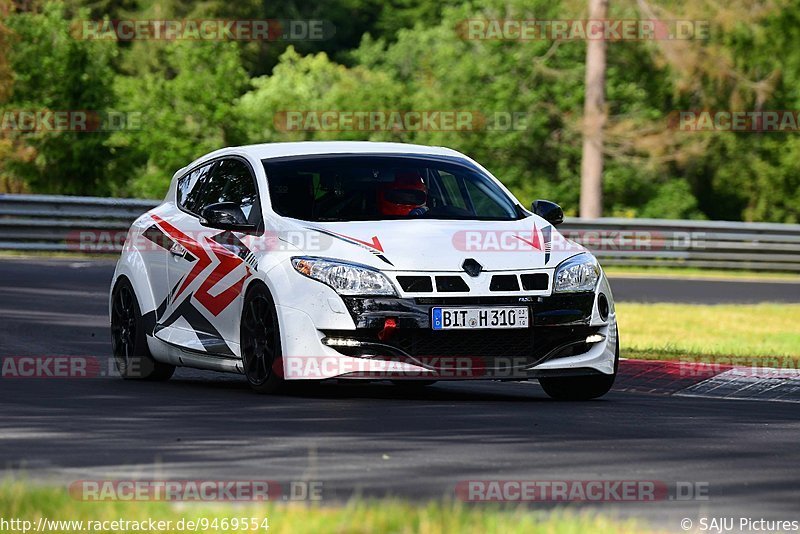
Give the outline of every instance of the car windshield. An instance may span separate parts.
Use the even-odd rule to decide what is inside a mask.
[[[310,156],[299,158],[272,159],[264,161],[272,207],[280,215],[308,221],[349,221],[423,218],[465,220],[516,220],[525,215],[511,198],[487,176],[465,162],[430,157],[394,156],[344,156]]]

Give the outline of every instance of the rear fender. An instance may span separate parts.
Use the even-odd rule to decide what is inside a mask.
[[[152,288],[146,262],[143,256],[143,252],[130,243],[140,242],[140,223],[144,216],[134,223],[130,230],[120,258],[117,263],[112,280],[109,298],[109,314],[111,310],[111,297],[120,280],[124,278],[128,280],[133,287],[142,315],[155,311],[159,304]]]

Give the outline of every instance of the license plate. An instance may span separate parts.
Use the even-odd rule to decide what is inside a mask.
[[[528,307],[495,307],[473,308],[446,308],[434,307],[432,311],[432,330],[466,329],[494,329],[517,328],[527,328],[529,323]]]

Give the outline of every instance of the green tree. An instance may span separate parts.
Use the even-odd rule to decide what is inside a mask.
[[[113,43],[73,39],[70,21],[65,18],[63,6],[50,2],[39,12],[14,13],[6,19],[7,26],[13,32],[14,44],[8,55],[14,77],[13,91],[5,106],[6,110],[34,110],[103,112],[113,108],[115,101],[112,88],[114,76],[111,63],[117,51]],[[10,161],[7,168],[23,180],[35,191],[53,193],[80,194],[109,194],[117,178],[107,173],[107,164],[112,158],[108,132],[41,131],[32,133],[14,134],[14,141],[27,146],[26,157]]]
[[[144,72],[134,76],[119,78],[117,88],[120,99],[127,111],[141,113],[142,130],[118,132],[112,140],[118,152],[125,153],[115,163],[115,172],[132,177],[123,193],[140,196],[160,196],[164,194],[173,173],[194,159],[210,151],[235,143],[237,125],[233,113],[234,102],[246,90],[248,79],[241,64],[237,42],[199,42],[177,41],[164,47],[163,69],[171,73],[169,77],[160,72]]]

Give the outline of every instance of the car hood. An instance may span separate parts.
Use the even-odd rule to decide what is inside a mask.
[[[341,222],[308,222],[296,220],[286,220],[290,238],[299,254],[332,258],[369,265],[384,270],[409,271],[463,271],[462,265],[467,258],[475,259],[487,271],[553,268],[564,260],[587,249],[566,239],[548,222],[537,216],[533,215],[524,219],[512,221],[413,220]]]

